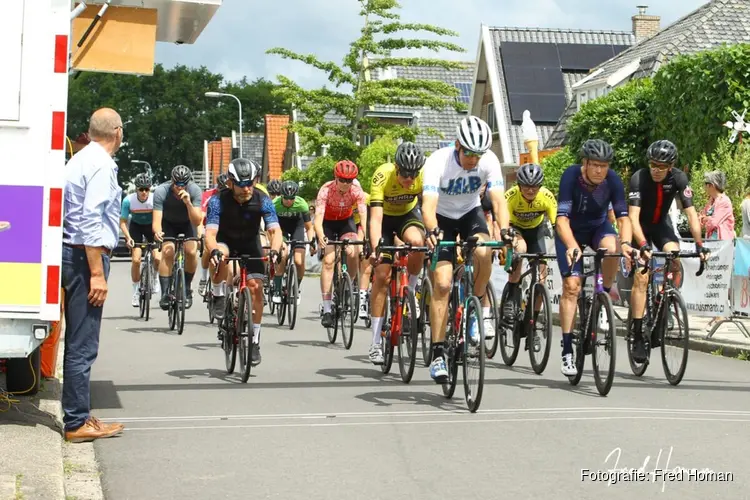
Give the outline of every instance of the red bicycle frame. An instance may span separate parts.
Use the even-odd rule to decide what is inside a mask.
[[[404,290],[408,285],[408,279],[406,271],[408,258],[406,253],[398,252],[398,257],[394,257],[394,263],[392,264],[389,296],[394,304],[391,309],[394,313],[391,318],[390,325],[390,339],[392,347],[398,345],[399,340],[402,330],[403,307],[405,306],[403,302]],[[385,332],[381,333],[385,337]]]

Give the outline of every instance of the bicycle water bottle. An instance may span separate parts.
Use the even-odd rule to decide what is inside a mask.
[[[464,296],[463,281],[461,280],[459,280],[458,285],[458,292],[459,302],[462,303],[464,302]]]

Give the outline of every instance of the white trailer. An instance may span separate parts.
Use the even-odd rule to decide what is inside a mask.
[[[7,360],[7,391],[33,394],[38,390],[40,379],[40,346],[50,334],[52,322],[60,320],[63,198],[69,73],[74,70],[149,74],[148,65],[153,66],[153,47],[156,41],[191,44],[195,41],[221,4],[223,0],[118,0],[81,2],[68,0],[3,0],[0,21],[0,122],[0,359]],[[120,65],[114,68],[109,63],[114,59]],[[128,57],[111,57],[106,54],[120,54]]]

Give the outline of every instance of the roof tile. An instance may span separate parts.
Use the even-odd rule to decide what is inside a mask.
[[[283,167],[287,144],[288,129],[284,128],[288,125],[290,119],[289,115],[272,115],[270,114],[265,116],[265,134],[268,171],[268,179],[280,179],[283,172]]]

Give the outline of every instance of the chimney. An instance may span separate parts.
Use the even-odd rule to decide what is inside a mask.
[[[636,44],[656,34],[660,31],[660,16],[645,15],[648,6],[642,5],[637,7],[639,11],[637,15],[632,16],[632,30],[636,40]]]

